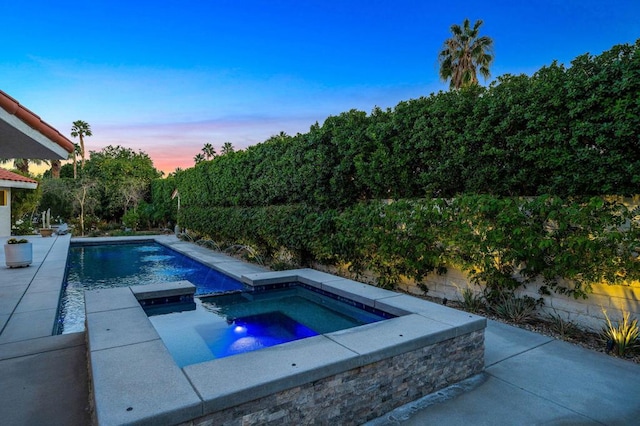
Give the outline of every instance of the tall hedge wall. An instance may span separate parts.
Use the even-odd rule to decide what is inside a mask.
[[[542,278],[549,289],[583,297],[593,283],[627,284],[640,279],[640,264],[638,257],[640,234],[639,211],[627,208],[621,200],[608,200],[601,197],[563,199],[559,197],[501,198],[488,195],[467,195],[448,200],[440,199],[362,202],[338,211],[331,209],[319,211],[304,204],[260,207],[195,207],[183,210],[182,219],[191,228],[223,245],[239,243],[250,245],[267,257],[284,247],[292,252],[301,263],[311,260],[323,262],[348,264],[353,272],[371,270],[378,274],[380,285],[394,286],[402,275],[420,281],[427,273],[441,270],[448,265],[455,265],[467,271],[479,283],[486,283],[496,290],[512,291],[532,279]],[[514,272],[519,272],[524,281],[514,279]]]
[[[543,276],[553,288],[560,277],[573,279],[577,288],[561,290],[580,295],[593,281],[624,282],[638,278],[637,248],[630,238],[638,238],[637,223],[623,204],[608,202],[599,195],[637,195],[640,182],[640,39],[634,45],[619,45],[597,56],[581,55],[567,68],[554,62],[530,76],[501,75],[490,87],[440,93],[399,103],[394,109],[375,109],[369,114],[355,110],[327,118],[322,125],[315,123],[307,133],[290,136],[282,133],[248,149],[216,157],[153,184],[154,204],[174,218],[176,204],[169,196],[177,188],[182,199],[181,224],[206,236],[231,241],[246,241],[270,252],[285,246],[302,259],[349,262],[353,268],[368,267],[380,272],[383,282],[393,283],[401,273],[418,278],[448,262],[458,264],[483,281],[506,287],[519,285],[510,277],[515,267],[526,277]],[[375,200],[389,200],[403,200],[388,204]]]
[[[217,157],[178,174],[175,178],[186,206],[264,206],[304,202],[322,207],[339,208],[367,199],[449,197],[462,193],[479,193],[506,196],[551,194],[563,196],[612,194],[629,195],[637,193],[640,182],[640,43],[639,39],[634,45],[619,45],[597,56],[584,55],[575,59],[569,68],[554,63],[529,76],[502,75],[491,87],[441,93],[400,103],[394,109],[376,109],[370,114],[354,110],[330,117],[322,125],[314,124],[307,133],[290,136],[282,134],[245,150]]]

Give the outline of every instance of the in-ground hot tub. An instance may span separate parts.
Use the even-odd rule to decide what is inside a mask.
[[[481,372],[484,366],[484,318],[455,310],[406,295],[385,290],[310,269],[244,274],[241,280],[254,287],[298,282],[349,301],[382,311],[398,317],[343,330],[319,335],[251,352],[180,367],[175,362],[137,299],[167,298],[188,294],[190,285],[185,282],[85,292],[89,354],[96,417],[99,424],[147,423],[152,424],[259,424],[271,421],[293,424],[327,423],[332,424],[359,424],[383,414],[403,404]],[[224,273],[224,264],[215,266]]]
[[[260,286],[260,290],[193,298],[187,302],[183,295],[177,303],[165,298],[141,300],[142,305],[159,335],[180,367],[262,349],[276,345],[372,323],[395,317],[396,316],[336,297],[300,283],[285,283],[286,287]]]

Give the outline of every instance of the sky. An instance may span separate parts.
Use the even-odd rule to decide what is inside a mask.
[[[437,55],[453,24],[461,24],[465,18],[484,21],[480,33],[494,39],[494,59],[488,84],[500,74],[530,74],[555,60],[569,67],[573,58],[586,53],[597,55],[617,44],[632,43],[640,37],[640,2],[636,0],[521,0],[439,2],[426,0],[178,0],[133,1],[129,0],[31,1],[0,0],[0,14],[3,18],[0,54],[0,88],[69,138],[72,121],[83,120],[91,125],[93,136],[85,140],[86,149],[97,151],[108,145],[119,145],[149,154],[156,168],[167,173],[191,166],[205,143],[211,143],[218,152],[225,141],[239,149],[262,142],[272,135],[306,133],[312,124],[354,108],[369,113],[374,107],[393,108],[397,103],[449,89],[448,84],[439,80]]]

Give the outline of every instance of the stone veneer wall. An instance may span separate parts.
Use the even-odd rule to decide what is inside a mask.
[[[356,425],[378,417],[402,405],[481,372],[484,367],[484,330],[474,332],[370,364],[310,383],[280,392],[199,418],[183,424],[192,426],[219,425],[232,426],[297,424],[327,424]]]

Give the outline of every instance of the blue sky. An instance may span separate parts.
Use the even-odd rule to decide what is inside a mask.
[[[633,42],[640,37],[640,2],[633,0],[600,0],[460,1],[451,3],[411,0],[377,1],[293,0],[107,1],[0,1],[0,15],[4,17],[0,66],[0,88],[67,136],[74,120],[83,119],[91,124],[94,136],[86,140],[89,149],[97,150],[112,143],[148,152],[157,167],[165,171],[193,166],[193,158],[208,141],[218,149],[227,140],[239,149],[261,142],[283,130],[290,134],[305,133],[313,123],[354,108],[369,112],[376,106],[393,107],[400,101],[427,95],[449,87],[438,79],[437,54],[453,23],[461,24],[464,18],[484,20],[481,33],[494,39],[495,55],[491,79],[503,74],[530,74],[555,60],[568,65],[573,58],[584,53],[598,54],[616,44]]]

